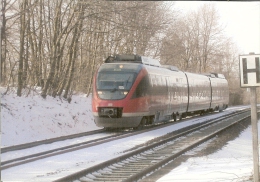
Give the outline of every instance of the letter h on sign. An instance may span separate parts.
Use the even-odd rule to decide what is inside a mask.
[[[260,55],[246,55],[244,56],[240,56],[240,71],[241,87],[249,87],[260,86],[260,61],[259,59]]]

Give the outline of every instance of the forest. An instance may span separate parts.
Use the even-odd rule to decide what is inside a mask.
[[[41,88],[41,95],[44,99],[48,96],[65,98],[70,102],[74,93],[92,94],[92,80],[95,72],[108,56],[116,54],[136,54],[161,60],[161,64],[168,64],[176,66],[181,70],[196,73],[205,73],[214,72],[224,74],[229,82],[230,92],[230,105],[235,105],[248,103],[248,99],[246,99],[247,91],[240,88],[238,59],[239,51],[232,38],[225,35],[225,26],[219,22],[219,14],[214,4],[205,3],[195,11],[184,13],[177,10],[173,1],[112,1],[90,0],[2,0],[1,23],[1,86],[6,88],[6,95],[12,88],[16,88],[17,96],[27,95],[31,92],[35,92],[36,88]]]

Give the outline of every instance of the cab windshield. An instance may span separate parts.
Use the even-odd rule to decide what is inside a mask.
[[[136,73],[132,72],[125,72],[121,71],[117,72],[109,71],[103,71],[98,73],[97,82],[97,88],[98,94],[101,99],[107,99],[114,100],[121,99],[125,98],[132,86],[135,79],[135,77]]]

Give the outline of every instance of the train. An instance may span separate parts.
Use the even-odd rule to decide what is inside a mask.
[[[161,65],[158,60],[143,56],[135,55],[118,55],[109,56],[96,72],[93,79],[92,108],[95,123],[98,127],[102,127],[106,129],[119,128],[132,128],[136,129],[141,127],[171,120],[181,119],[191,115],[225,110],[228,106],[229,98],[229,90],[228,83],[223,74],[215,73],[199,74],[181,71],[177,67],[169,65]]]

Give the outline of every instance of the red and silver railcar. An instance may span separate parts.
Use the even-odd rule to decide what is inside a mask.
[[[93,80],[93,90],[92,109],[96,125],[101,127],[110,128],[122,128],[137,127],[141,125],[156,123],[168,119],[176,119],[177,116],[182,117],[194,113],[201,113],[209,111],[225,109],[228,105],[228,85],[226,79],[217,74],[203,75],[183,72],[172,66],[162,66],[159,61],[146,57],[135,55],[117,55],[114,57],[108,57],[104,64],[100,66]]]

